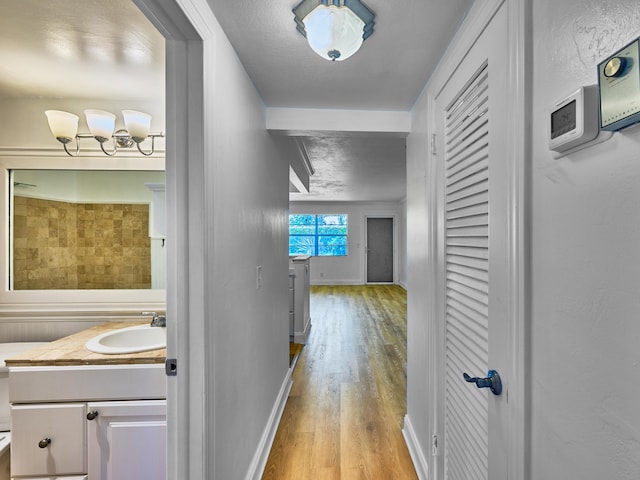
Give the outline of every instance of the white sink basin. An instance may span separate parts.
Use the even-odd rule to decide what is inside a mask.
[[[140,352],[159,349],[166,347],[166,328],[162,327],[152,327],[148,325],[143,325],[139,326],[133,326],[111,331],[95,336],[86,343],[85,347],[92,352],[104,354],[120,354]]]

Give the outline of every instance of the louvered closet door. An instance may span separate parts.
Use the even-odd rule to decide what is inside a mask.
[[[471,388],[461,380],[461,371],[480,376],[489,370],[488,350],[489,324],[488,311],[489,291],[489,191],[488,130],[489,126],[488,103],[488,67],[482,70],[446,113],[445,128],[445,248],[446,290],[445,310],[446,431],[446,448],[458,446],[448,450],[445,467],[449,478],[466,479],[486,479],[488,474],[488,395],[486,389]]]
[[[503,444],[504,418],[500,418],[500,405],[504,399],[463,380],[463,371],[472,376],[486,377],[489,369],[502,370],[507,353],[504,338],[507,312],[500,291],[507,275],[504,243],[506,239],[506,207],[500,205],[508,184],[501,179],[501,163],[507,161],[504,140],[500,140],[500,131],[504,130],[504,97],[506,77],[504,62],[500,62],[500,48],[507,49],[500,39],[506,36],[506,14],[500,11],[453,76],[437,100],[442,122],[438,135],[442,135],[438,156],[442,173],[443,239],[442,271],[444,286],[443,364],[444,368],[444,473],[442,477],[448,480],[506,480],[506,463],[501,452],[507,449]]]

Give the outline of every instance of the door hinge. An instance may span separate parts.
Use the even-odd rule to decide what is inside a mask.
[[[432,435],[432,455],[434,456],[438,456],[439,452],[438,451],[438,438],[437,434],[433,434],[435,435]]]
[[[167,358],[165,362],[165,370],[166,376],[177,376],[177,359],[173,358]]]
[[[431,151],[432,155],[436,155],[437,154],[437,150],[436,145],[437,135],[434,133],[431,138]]]

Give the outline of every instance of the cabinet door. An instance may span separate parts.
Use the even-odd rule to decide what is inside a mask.
[[[88,420],[88,471],[90,480],[119,480],[166,479],[166,400],[156,401],[107,402],[97,402],[89,403],[87,409],[89,413],[98,412],[93,420]]]
[[[86,474],[85,425],[85,403],[77,404],[57,404],[15,405],[11,407],[12,431],[11,460],[11,473],[13,477],[47,475],[53,476]]]

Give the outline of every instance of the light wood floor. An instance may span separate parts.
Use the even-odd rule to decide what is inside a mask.
[[[311,290],[311,334],[298,359],[293,375],[294,383],[262,479],[293,480],[372,479],[389,480],[408,480],[417,478],[401,433],[406,401],[406,293],[400,286],[385,285],[381,286],[313,286]]]

